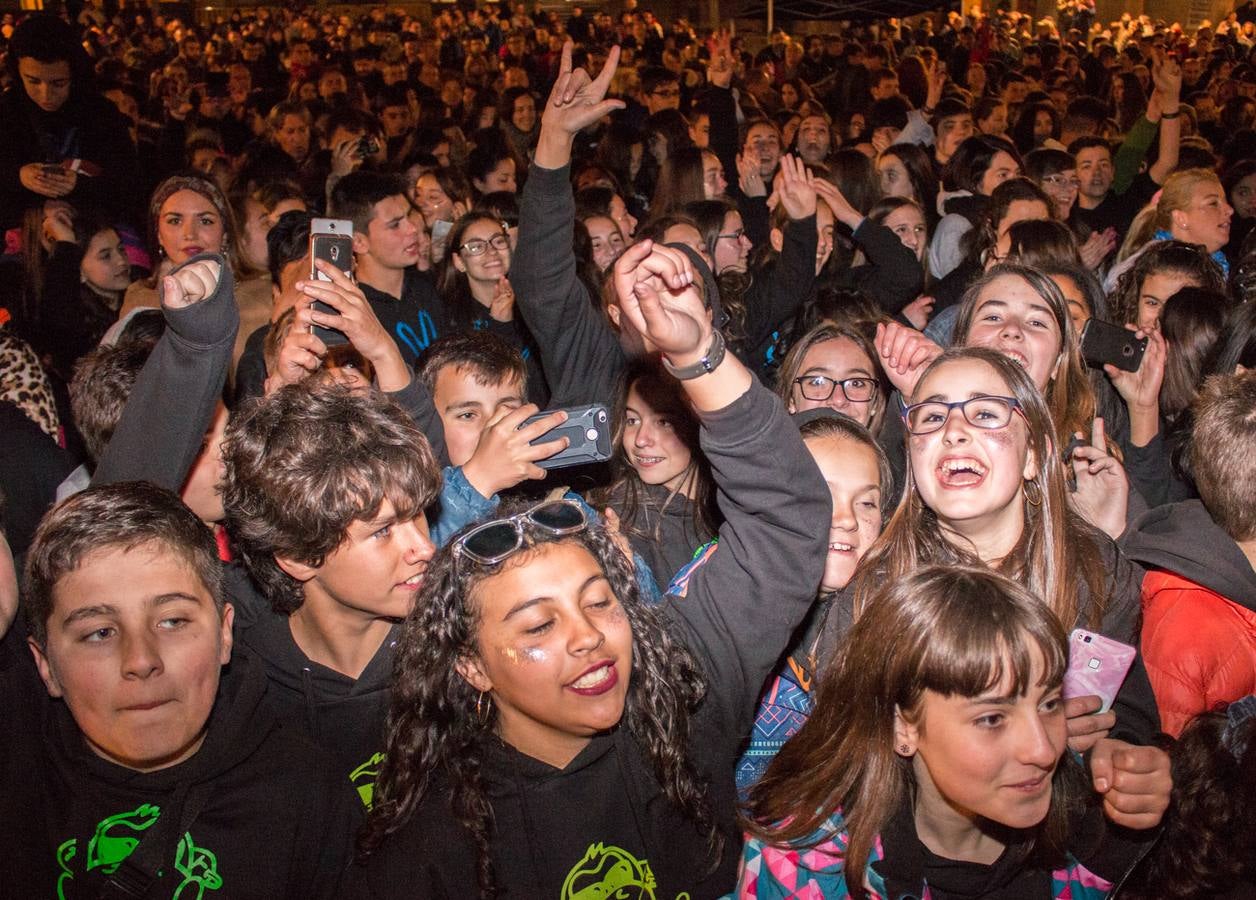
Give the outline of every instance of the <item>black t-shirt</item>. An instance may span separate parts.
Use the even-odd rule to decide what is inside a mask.
[[[1151,199],[1160,188],[1145,171],[1137,175],[1123,194],[1110,192],[1098,206],[1092,209],[1084,209],[1079,205],[1075,206],[1071,217],[1083,240],[1092,232],[1103,232],[1110,227],[1115,229],[1118,235],[1118,242],[1123,241],[1135,216]]]
[[[416,369],[418,359],[431,343],[449,331],[446,310],[430,275],[414,269],[406,269],[401,297],[397,298],[365,283],[361,283],[360,287],[380,322],[394,339],[406,364]]]

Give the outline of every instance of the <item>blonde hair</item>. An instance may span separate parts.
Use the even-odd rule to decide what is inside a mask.
[[[1137,214],[1117,257],[1118,263],[1126,260],[1151,241],[1158,230],[1172,232],[1172,212],[1189,209],[1196,188],[1205,182],[1221,186],[1219,176],[1211,169],[1195,168],[1172,173],[1166,180],[1156,198]]]

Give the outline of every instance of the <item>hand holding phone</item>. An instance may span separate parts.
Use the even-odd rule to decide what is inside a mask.
[[[330,282],[330,277],[317,269],[316,261],[321,259],[343,272],[351,279],[353,271],[353,226],[351,220],[316,218],[311,221],[310,242],[311,280]],[[343,332],[314,325],[311,330],[329,347],[347,343],[348,339]],[[338,310],[316,299],[312,305],[317,312],[337,316]]]
[[[1065,699],[1087,696],[1098,696],[1101,700],[1101,706],[1098,712],[1108,712],[1136,656],[1136,648],[1107,637],[1081,629],[1074,629],[1069,638],[1069,664],[1064,678],[1063,693]]]
[[[1084,361],[1093,368],[1100,369],[1106,364],[1133,373],[1139,369],[1148,344],[1148,337],[1138,338],[1134,332],[1091,317],[1086,324],[1082,332],[1081,350]]]
[[[545,470],[605,461],[610,459],[612,447],[609,413],[604,405],[594,404],[583,407],[574,407],[558,410],[567,416],[564,422],[531,441],[532,445],[564,438],[568,441],[567,447],[557,454],[538,460],[536,464]],[[521,427],[525,427],[542,419],[556,411],[552,410],[544,413],[539,413],[526,420]]]

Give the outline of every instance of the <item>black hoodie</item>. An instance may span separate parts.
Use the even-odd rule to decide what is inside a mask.
[[[269,685],[266,702],[285,726],[300,731],[329,753],[341,782],[352,786],[365,807],[371,804],[375,776],[383,758],[385,721],[390,700],[393,653],[399,630],[395,626],[357,680],[310,660],[293,639],[288,616],[274,612],[268,601],[257,592],[242,566],[234,565],[227,568],[227,591],[237,609],[234,632],[237,643],[259,659]]]
[[[758,384],[720,413],[702,415],[702,445],[717,475],[726,522],[720,531],[720,551],[693,574],[685,597],[670,596],[662,609],[669,629],[690,649],[705,674],[706,695],[692,718],[689,758],[708,781],[713,812],[727,846],[712,872],[705,842],[697,828],[667,798],[635,736],[622,726],[596,736],[565,768],[556,769],[499,742],[483,755],[482,766],[494,820],[489,849],[500,898],[612,897],[635,886],[641,896],[719,898],[733,887],[741,834],[735,823],[735,763],[751,724],[761,686],[815,598],[824,560],[830,500],[811,457],[777,399]],[[477,895],[477,855],[471,839],[450,811],[448,783],[439,774],[412,817],[370,857],[352,896],[387,898],[469,897]]]
[[[96,900],[104,881],[163,815],[183,811],[184,834],[170,837],[169,863],[143,898],[229,897],[235,900],[338,898],[340,878],[349,857],[360,808],[316,748],[280,725],[262,702],[266,687],[259,665],[239,653],[223,673],[204,743],[188,761],[145,774],[110,763],[89,749],[63,701],[50,699],[14,629],[0,644],[0,699],[6,712],[0,735],[0,842],[0,897]],[[200,811],[188,822],[187,811],[200,797]]]

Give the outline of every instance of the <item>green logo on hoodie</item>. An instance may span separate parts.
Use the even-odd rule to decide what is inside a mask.
[[[158,806],[143,804],[133,810],[109,816],[99,822],[88,844],[83,872],[98,870],[105,876],[112,875],[131,854],[149,828],[158,821],[161,811]],[[205,890],[219,890],[223,882],[217,870],[217,858],[211,851],[196,846],[190,834],[185,832],[177,847],[172,869],[182,877],[171,895],[171,900],[202,900]],[[68,900],[67,894],[76,875],[74,864],[78,857],[78,839],[70,838],[57,847],[56,860],[61,871],[57,881],[57,900]],[[158,875],[166,876],[163,869]]]
[[[589,847],[585,855],[570,871],[563,884],[560,900],[603,900],[608,897],[617,900],[657,900],[655,891],[657,883],[647,860],[639,860],[621,848],[597,843]],[[688,892],[677,895],[676,900],[689,900]]]
[[[376,752],[365,762],[353,770],[348,777],[357,792],[366,809],[370,810],[372,806],[375,780],[386,756],[380,752]]]

